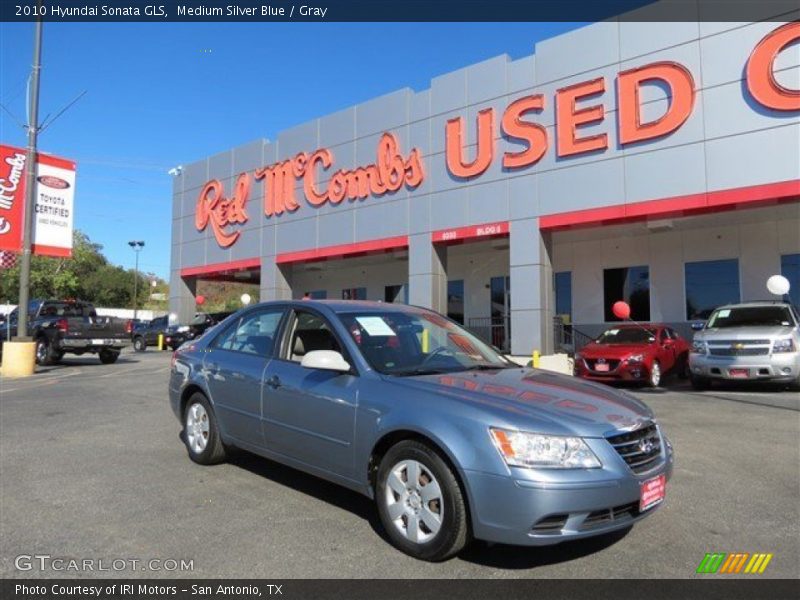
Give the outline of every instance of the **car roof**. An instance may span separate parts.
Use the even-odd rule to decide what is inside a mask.
[[[749,302],[728,304],[717,307],[717,309],[729,309],[743,307],[753,307],[784,306],[788,307],[790,303],[779,300],[764,300],[762,301],[755,301]]]
[[[423,307],[399,303],[392,303],[376,301],[358,300],[338,300],[316,299],[299,299],[290,301],[287,304],[297,307],[326,308],[337,313],[366,312],[370,311],[393,312],[420,312],[430,310]],[[279,304],[284,305],[288,302],[278,301],[271,301],[260,304],[265,305],[270,305]]]

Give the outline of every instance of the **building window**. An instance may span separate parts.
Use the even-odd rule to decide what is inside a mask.
[[[781,272],[783,276],[787,278],[790,283],[789,297],[789,301],[796,306],[800,306],[800,253],[798,254],[789,254],[781,256]]]
[[[490,281],[491,299],[491,316],[494,318],[500,318],[508,316],[509,312],[510,296],[510,277],[506,276],[504,277],[492,277]]]
[[[312,299],[327,299],[327,290],[314,290],[316,291],[305,292],[304,297]]]
[[[621,300],[627,302],[631,309],[631,319],[635,321],[650,321],[650,295],[649,266],[633,266],[635,267],[604,269],[604,314],[606,323],[621,320],[613,314],[612,307],[614,303]]]
[[[571,323],[571,318],[572,296],[571,272],[556,272],[554,276],[556,315],[564,318],[564,323]]]
[[[342,299],[347,300],[366,300],[367,298],[366,287],[359,287],[357,288],[350,288],[342,290]]]
[[[691,262],[685,265],[686,320],[707,319],[715,308],[721,305],[740,302],[740,292],[739,268],[737,259]]]
[[[388,303],[407,303],[407,286],[401,285],[390,285],[385,287],[385,292],[384,301]]]
[[[448,281],[447,300],[447,316],[451,319],[463,325],[464,323],[464,280]]]

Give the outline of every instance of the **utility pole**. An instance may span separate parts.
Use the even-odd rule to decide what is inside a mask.
[[[133,299],[134,311],[133,318],[135,321],[137,317],[138,299],[138,286],[139,268],[138,270],[139,253],[145,245],[145,241],[129,241],[128,243],[135,252],[135,267],[134,286]]]
[[[43,23],[41,17],[35,22],[34,37],[34,50],[29,95],[29,105],[28,142],[26,164],[26,180],[23,231],[23,252],[21,258],[17,329],[17,339],[21,341],[27,340],[28,334],[28,313],[32,244],[34,225],[36,194],[36,181],[37,137],[39,129],[38,117]],[[41,7],[41,1],[37,4]]]

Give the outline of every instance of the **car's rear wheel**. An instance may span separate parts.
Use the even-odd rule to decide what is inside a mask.
[[[655,388],[659,387],[662,378],[660,363],[656,360],[654,360],[651,367],[649,375],[648,383],[650,387]]]
[[[187,403],[184,414],[184,421],[183,440],[186,446],[190,459],[198,464],[207,465],[217,464],[224,461],[226,456],[225,449],[220,436],[219,431],[213,411],[204,395],[198,392],[192,395]]]
[[[113,350],[104,349],[99,351],[99,357],[101,364],[112,364],[116,362],[121,352]]]
[[[41,337],[36,340],[35,357],[36,363],[43,366],[53,365],[60,360],[63,355],[64,354],[54,349],[52,345],[46,337]]]
[[[135,352],[144,352],[147,346],[145,341],[143,337],[137,336],[133,341],[133,347]]]
[[[707,390],[711,388],[711,382],[708,378],[691,374],[690,379],[691,386],[695,390],[702,391]]]
[[[459,552],[469,540],[469,531],[466,505],[462,491],[454,473],[438,453],[419,441],[405,440],[392,447],[382,459],[378,472],[376,490],[376,500],[379,514],[389,539],[400,550],[416,558],[429,561],[440,561],[451,557]]]

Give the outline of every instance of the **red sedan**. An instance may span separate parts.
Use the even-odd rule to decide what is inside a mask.
[[[671,328],[661,325],[624,324],[610,328],[594,341],[583,347],[575,356],[575,374],[580,377],[597,381],[621,381],[644,382],[653,387],[658,387],[663,376],[673,371],[685,378],[687,374],[689,343]]]

